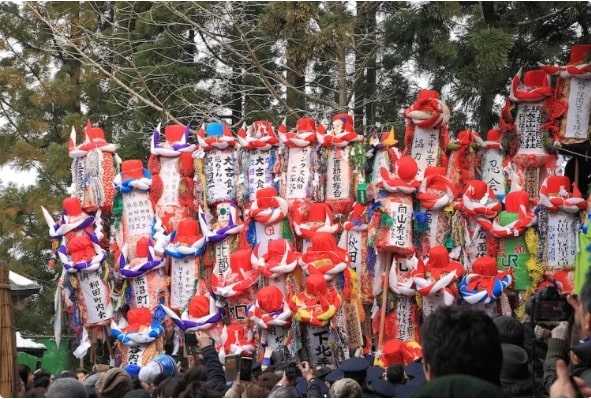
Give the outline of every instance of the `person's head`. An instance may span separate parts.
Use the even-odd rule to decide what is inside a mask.
[[[33,373],[31,371],[30,367],[24,364],[19,364],[18,367],[18,372],[19,378],[25,386],[25,390],[28,390],[32,388],[33,381],[34,377]]]
[[[496,385],[500,385],[500,374],[502,363],[502,350],[498,331],[489,315],[482,311],[474,309],[453,306],[449,307],[439,307],[426,318],[420,332],[422,345],[423,363],[426,379],[429,380],[446,375],[455,374],[462,374],[474,376],[490,382]]]
[[[83,382],[86,378],[88,376],[88,372],[86,369],[82,368],[79,368],[75,370],[77,378],[80,382]]]
[[[524,328],[522,323],[514,317],[506,316],[499,316],[493,320],[496,327],[499,332],[501,343],[516,345],[522,347],[524,346],[525,338]]]
[[[166,398],[174,398],[179,396],[181,392],[182,392],[186,389],[187,385],[182,377],[174,377],[168,378],[161,383],[158,387],[157,392],[158,390],[162,393],[161,397]],[[162,389],[159,388],[162,386]]]
[[[403,364],[394,364],[389,366],[388,366],[385,372],[386,376],[386,380],[394,384],[400,384],[405,382],[406,376]]]
[[[344,378],[349,378],[354,380],[358,382],[360,386],[365,387],[367,384],[367,371],[370,366],[369,362],[365,358],[361,357],[353,357],[348,359],[347,359],[340,364],[339,368],[343,373]]]
[[[581,329],[581,338],[587,337],[591,337],[591,276],[588,276],[585,280],[581,288],[580,297],[581,307],[580,311]]]
[[[356,381],[350,378],[343,378],[336,381],[330,388],[330,398],[358,398],[362,397],[362,389],[360,384]]]
[[[207,368],[205,364],[201,362],[198,362],[188,369],[185,373],[184,378],[187,384],[189,384],[194,381],[200,381],[204,382],[207,381]]]
[[[34,387],[24,394],[25,399],[26,398],[45,398],[46,396],[47,388],[41,387]]]
[[[47,389],[52,381],[52,375],[49,371],[41,369],[37,370],[32,374],[34,375],[32,387],[35,388],[39,387]]]
[[[185,398],[218,398],[223,396],[223,394],[212,388],[204,381],[192,381],[187,387],[178,397]]]
[[[266,370],[258,377],[258,385],[263,388],[269,390],[267,391],[271,391],[275,385],[279,382],[280,378],[281,377],[277,376],[275,372]]]
[[[126,371],[119,367],[114,367],[101,375],[101,376],[94,386],[98,397],[105,398],[119,398],[123,396],[132,389],[132,383],[131,378]]]
[[[268,396],[270,398],[292,398],[294,397],[294,393],[292,389],[287,387],[278,387],[278,388],[271,392]]]
[[[79,381],[75,378],[67,377],[63,377],[55,380],[49,387],[46,393],[46,398],[88,398],[88,393],[84,385]]]

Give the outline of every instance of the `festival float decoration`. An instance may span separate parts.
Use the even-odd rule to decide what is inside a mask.
[[[385,168],[381,169],[382,174],[381,191],[374,205],[378,206],[379,211],[375,212],[371,222],[371,227],[376,229],[374,245],[378,251],[383,251],[406,255],[412,254],[415,250],[412,239],[413,231],[413,197],[420,185],[417,174],[419,169],[416,162],[412,157],[404,156],[399,159],[396,164],[396,174],[390,175]]]
[[[247,213],[248,217],[244,224],[248,227],[244,230],[247,235],[246,241],[253,247],[258,246],[260,255],[265,252],[270,241],[289,237],[293,236],[289,230],[288,211],[288,201],[278,196],[276,189],[272,187],[265,187],[257,190],[255,198],[251,203]]]
[[[167,264],[165,257],[160,257],[155,254],[153,243],[151,239],[147,237],[141,237],[136,244],[135,258],[131,259],[128,257],[127,244],[124,244],[119,260],[119,273],[128,283],[125,296],[126,302],[132,309],[139,308],[145,308],[152,311],[160,304],[168,304],[169,294],[167,276],[166,270],[163,270]]]
[[[195,293],[197,282],[199,278],[205,280],[205,269],[201,265],[201,257],[205,251],[207,243],[206,238],[201,232],[198,221],[191,218],[183,218],[178,224],[177,230],[173,232],[171,241],[164,249],[164,253],[170,258],[170,306],[172,309],[179,310],[184,308]],[[198,218],[204,217],[201,212]]]
[[[300,201],[292,206],[293,222],[293,227],[296,238],[296,244],[299,244],[302,253],[306,252],[310,246],[313,236],[317,233],[326,233],[334,235],[339,232],[341,225],[334,221],[333,213],[329,206],[325,203],[312,203],[308,201]]]
[[[515,76],[512,81],[509,99],[518,108],[514,124],[516,136],[508,135],[508,137],[515,137],[515,142],[510,142],[510,146],[519,148],[511,160],[516,164],[524,182],[524,186],[530,198],[536,198],[540,189],[540,183],[547,175],[547,165],[555,156],[550,155],[547,150],[547,141],[554,139],[548,136],[553,124],[552,114],[547,112],[551,104],[553,92],[550,82],[550,77],[544,70],[533,70],[527,71],[522,76],[521,69]]]
[[[278,169],[279,163],[277,163],[278,149],[280,142],[273,126],[269,121],[261,120],[253,122],[249,127],[243,126],[238,132],[238,142],[239,146],[238,159],[238,163],[242,172],[239,178],[239,186],[238,204],[244,208],[248,208],[248,204],[256,200],[257,190],[267,187],[278,187]]]
[[[450,306],[457,303],[458,291],[456,284],[464,275],[464,268],[461,263],[450,259],[448,250],[443,246],[435,246],[430,249],[428,258],[427,260],[419,259],[416,271],[413,277],[416,286],[417,292],[422,298],[423,302],[423,315],[426,317],[437,308],[441,306]]]
[[[116,153],[117,146],[106,141],[103,129],[91,125],[88,120],[84,130],[84,142],[77,146],[76,133],[74,126],[72,129],[69,142],[69,156],[73,159],[71,168],[72,174],[72,180],[71,191],[79,200],[84,211],[88,213],[94,213],[100,210],[102,215],[106,216],[111,214],[115,192],[113,181],[117,172],[117,166],[121,161]]]
[[[317,156],[316,151],[318,146],[316,132],[316,121],[312,118],[301,118],[297,121],[296,128],[289,131],[284,121],[278,128],[278,134],[281,142],[286,148],[286,152],[283,153],[284,160],[282,161],[284,170],[282,171],[280,195],[286,199],[291,206],[295,202],[302,201],[308,199],[316,200],[318,196],[317,189],[315,189],[315,182],[318,178],[318,171],[313,170],[317,160]]]
[[[459,243],[463,250],[463,262],[467,272],[471,271],[471,264],[478,258],[485,255],[496,256],[496,239],[485,229],[489,224],[491,219],[495,218],[502,209],[502,203],[497,198],[493,190],[483,180],[472,180],[467,183],[467,187],[461,198],[456,202],[455,207],[457,211],[454,216],[452,222],[452,229],[454,233],[454,242]]]
[[[190,298],[186,306],[179,313],[161,303],[160,307],[175,325],[177,329],[173,354],[178,353],[180,343],[179,330],[183,333],[193,333],[197,331],[202,331],[215,341],[216,350],[220,349],[222,344],[221,335],[223,326],[222,322],[226,312],[224,308],[218,305],[214,293],[207,293],[204,284],[197,284],[201,289],[197,288],[195,295]],[[204,290],[206,294],[201,294]]]
[[[427,225],[424,231],[418,231],[420,246],[417,248],[419,256],[427,255],[430,248],[437,245],[441,245],[448,246],[448,241],[451,240],[451,217],[453,213],[453,204],[458,192],[451,180],[445,174],[445,168],[441,167],[427,167],[417,193],[416,198],[420,205],[420,213],[426,215]]]
[[[242,351],[235,351],[236,347],[230,352],[227,350],[234,345],[242,346],[237,343],[243,339],[247,339],[247,342],[251,342],[254,335],[251,324],[248,319],[248,309],[255,299],[256,291],[255,285],[258,283],[258,273],[256,269],[252,267],[251,258],[251,249],[241,249],[231,253],[229,257],[229,264],[223,270],[220,263],[215,265],[211,276],[212,284],[212,290],[218,299],[227,305],[228,323],[222,333],[222,346],[224,344],[225,354],[234,353],[241,353]]]
[[[196,181],[196,200],[205,210],[205,205],[213,207],[222,202],[235,201],[237,192],[237,179],[236,175],[237,159],[237,153],[236,148],[237,142],[230,129],[224,122],[212,122],[199,129],[197,133],[198,148],[193,154],[195,159]]]
[[[532,288],[532,276],[535,283],[542,276],[536,277],[544,270],[529,270],[532,266],[538,264],[530,262],[531,255],[526,244],[525,235],[527,229],[533,228],[537,219],[530,205],[530,197],[517,182],[512,182],[512,189],[504,198],[505,209],[492,219],[480,219],[481,225],[494,237],[498,239],[498,247],[497,260],[500,270],[512,270],[514,284],[511,288],[516,291],[523,291]]]
[[[251,263],[253,268],[262,276],[266,279],[268,285],[275,286],[286,295],[288,291],[287,286],[287,278],[297,268],[300,254],[294,250],[293,245],[288,239],[276,239],[269,242],[266,249],[262,249],[261,243],[257,245],[252,252],[251,257]],[[296,284],[292,282],[290,285]]]
[[[476,150],[478,143],[482,141],[478,132],[469,129],[460,131],[455,138],[449,141],[447,148],[450,153],[448,160],[447,170],[446,174],[453,186],[457,188],[458,192],[464,192],[467,182],[476,178],[476,161],[477,155]]]
[[[479,141],[480,149],[477,158],[477,165],[479,165],[479,172],[480,180],[484,181],[493,191],[499,200],[503,200],[506,193],[506,188],[510,185],[504,172],[509,166],[510,159],[506,155],[500,141],[501,140],[502,132],[500,128],[496,127],[488,131],[486,141]]]
[[[506,296],[499,300],[505,294],[505,290],[510,286],[513,280],[512,275],[513,270],[509,267],[502,271],[498,271],[497,261],[494,257],[488,256],[482,256],[474,261],[472,265],[472,272],[468,273],[463,276],[459,285],[459,289],[462,300],[469,304],[483,309],[493,317],[500,315],[511,316],[512,312]],[[497,302],[501,302],[502,309],[497,308]]]
[[[107,254],[100,244],[102,231],[100,220],[84,212],[77,197],[67,197],[62,202],[63,210],[60,218],[56,223],[48,211],[42,206],[43,214],[48,225],[50,237],[60,242],[57,251],[58,257],[63,266],[62,273],[55,295],[55,308],[60,310],[64,304],[69,317],[69,323],[72,330],[81,342],[74,352],[75,357],[83,358],[91,346],[104,337],[105,328],[110,322],[113,316],[113,307],[110,295],[111,290],[107,282],[108,269],[105,264]],[[56,316],[56,324],[61,322],[61,311]],[[56,332],[61,331],[56,328]]]
[[[572,45],[569,62],[565,65],[556,66],[546,65],[540,65],[540,68],[556,78],[554,101],[552,105],[552,115],[556,117],[556,124],[552,126],[555,139],[554,145],[560,156],[564,154],[573,159],[575,172],[579,170],[581,162],[588,162],[589,140],[589,134],[591,103],[589,95],[591,88],[591,70],[589,62],[591,51],[591,44]],[[580,242],[576,265],[575,288],[578,291],[582,285],[588,270],[589,259],[588,242],[588,222],[586,219],[579,235]]]
[[[163,311],[159,308],[150,309],[146,307],[137,307],[128,310],[124,318],[120,319],[119,323],[111,322],[111,336],[117,341],[117,347],[121,354],[122,360],[120,367],[124,367],[131,365],[143,366],[156,356],[164,353],[164,345],[163,341],[164,329],[162,325],[165,315]]]
[[[124,245],[128,246],[128,258],[133,260],[136,256],[136,249],[139,239],[152,236],[156,222],[154,208],[149,193],[152,181],[152,177],[149,171],[143,165],[141,160],[134,159],[123,161],[121,172],[114,178],[114,183],[117,193],[114,200],[113,221],[111,227],[111,249],[118,260],[120,252]]]
[[[154,130],[151,142],[148,169],[152,176],[152,184],[149,191],[152,202],[155,207],[155,213],[162,222],[165,230],[169,232],[177,228],[179,221],[186,217],[193,216],[194,210],[193,194],[194,190],[194,164],[192,155],[197,146],[189,143],[190,125],[185,126],[174,124],[164,127],[164,141],[160,142],[160,125]]]
[[[417,179],[422,180],[426,167],[431,166],[440,166],[447,167],[447,160],[446,149],[449,142],[449,138],[447,125],[451,115],[449,107],[445,102],[440,99],[439,93],[432,90],[421,90],[418,94],[417,101],[404,111],[403,115],[407,120],[405,132],[404,155],[410,156],[416,160],[418,169],[417,172]]]
[[[334,342],[335,336],[331,332],[329,328],[329,323],[341,306],[342,300],[340,295],[336,289],[329,286],[321,273],[315,273],[308,276],[305,280],[305,289],[301,292],[288,297],[288,304],[293,313],[293,319],[301,323],[306,326],[306,338],[305,347],[307,351],[310,364],[314,366],[320,363],[329,364],[334,363],[335,357],[333,350],[338,344]]]
[[[356,191],[359,184],[364,182],[363,167],[365,156],[362,146],[363,136],[357,134],[354,130],[353,119],[351,115],[346,113],[341,113],[333,116],[332,129],[326,131],[323,125],[319,125],[316,134],[319,145],[324,149],[323,156],[326,163],[326,173],[324,195],[324,201],[331,209],[334,214],[345,216],[350,212],[354,201]]]
[[[369,200],[373,200],[378,196],[382,179],[381,169],[385,168],[389,174],[394,171],[394,165],[401,156],[401,152],[397,146],[398,142],[393,127],[389,132],[378,134],[374,132],[371,136],[369,142],[369,156],[371,167],[371,171],[368,176],[370,180],[366,188],[366,199],[359,195],[356,200],[360,203],[365,203]]]
[[[546,274],[559,283],[561,292],[572,292],[574,280],[574,271],[577,251],[578,235],[580,227],[580,212],[587,207],[586,202],[581,195],[576,184],[572,184],[567,176],[549,176],[543,183],[540,190],[538,206],[543,209],[538,218],[538,227],[540,239],[540,245],[541,256],[546,267]]]
[[[343,223],[343,231],[340,237],[338,247],[345,249],[348,254],[350,261],[350,266],[354,271],[358,279],[357,283],[360,289],[360,300],[363,305],[371,305],[373,302],[373,283],[375,275],[376,252],[374,248],[369,245],[369,236],[368,231],[371,209],[369,204],[355,202],[349,215],[347,220]]]
[[[270,361],[269,354],[275,352],[283,352],[286,347],[290,353],[289,347],[293,340],[290,327],[293,313],[289,306],[286,295],[277,287],[272,285],[261,288],[256,294],[255,300],[248,310],[248,317],[261,331],[260,335],[261,339],[260,347],[266,358]]]

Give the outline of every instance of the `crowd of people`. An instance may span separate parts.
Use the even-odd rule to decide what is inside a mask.
[[[65,371],[55,377],[42,369],[31,371],[26,365],[19,365],[22,397],[117,398],[132,397],[193,398],[222,397],[230,398],[261,397],[290,398],[313,397],[591,397],[591,278],[587,278],[579,295],[567,295],[564,300],[572,310],[569,319],[538,322],[530,317],[522,321],[506,316],[491,317],[482,310],[458,306],[440,307],[426,318],[421,328],[422,357],[406,365],[394,364],[384,368],[374,365],[374,356],[352,357],[335,367],[320,365],[313,367],[306,361],[264,366],[255,361],[247,379],[239,374],[235,380],[227,381],[224,367],[209,337],[203,332],[196,332],[200,353],[199,358],[193,366],[185,370],[179,365],[172,369],[141,367],[135,373],[120,367],[96,369],[89,373],[82,369]]]

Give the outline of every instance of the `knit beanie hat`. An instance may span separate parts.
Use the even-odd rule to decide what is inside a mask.
[[[178,369],[175,360],[170,356],[165,354],[161,354],[152,359],[140,369],[138,377],[141,382],[153,384],[157,384],[163,380],[170,377],[176,377],[178,374]]]
[[[51,383],[46,393],[46,398],[88,398],[88,394],[86,389],[84,385],[76,379],[72,378],[60,378]]]
[[[132,381],[130,376],[126,371],[119,367],[115,367],[104,373],[97,382],[95,386],[98,397],[121,398],[129,391],[132,389]]]

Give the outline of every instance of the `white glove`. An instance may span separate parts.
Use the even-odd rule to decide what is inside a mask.
[[[552,338],[556,338],[561,339],[565,341],[568,341],[568,322],[564,321],[562,321],[556,327],[552,329],[551,336]]]

